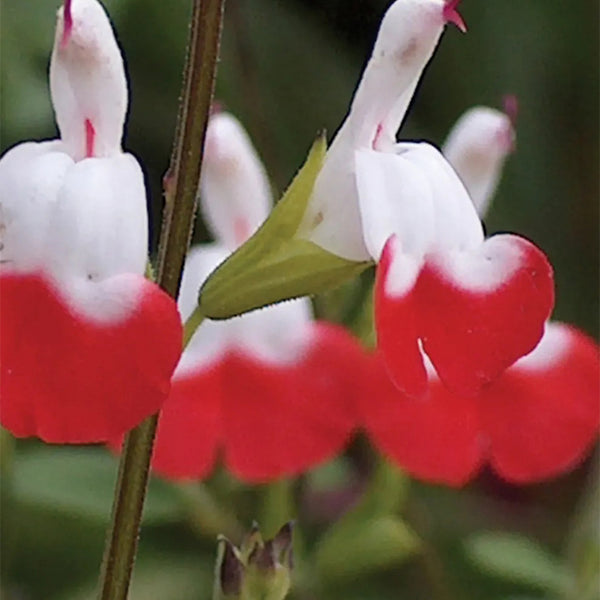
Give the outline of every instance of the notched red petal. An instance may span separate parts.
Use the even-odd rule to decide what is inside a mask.
[[[495,247],[493,259],[477,262],[478,275],[485,279],[496,279],[495,284],[481,289],[462,284],[452,265],[448,266],[430,259],[422,271],[417,286],[421,339],[426,352],[433,362],[440,377],[453,392],[469,396],[478,393],[482,386],[492,381],[517,360],[534,349],[543,335],[544,325],[554,305],[554,286],[552,269],[545,256],[535,245],[520,237],[507,235],[490,238],[484,245],[492,242]],[[502,274],[504,256],[519,263]]]

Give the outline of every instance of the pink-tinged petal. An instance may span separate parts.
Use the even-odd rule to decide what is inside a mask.
[[[259,157],[247,133],[237,119],[230,114],[221,112],[212,115],[207,128],[201,183],[201,207],[203,216],[213,235],[232,252],[254,233],[267,217],[272,205],[272,197],[269,180]]]
[[[127,85],[122,57],[106,12],[97,0],[74,0],[58,11],[55,41],[50,67],[50,87],[53,105],[62,140],[69,155],[77,161],[89,156],[102,157],[110,156],[120,152],[128,99]]]
[[[543,340],[535,350],[504,373],[502,377],[485,389],[479,400],[483,426],[491,441],[491,461],[494,468],[504,479],[515,483],[528,483],[556,476],[576,466],[586,455],[598,436],[600,421],[600,357],[597,344],[581,332],[570,326],[561,324],[549,324]]]
[[[154,472],[170,479],[200,479],[209,475],[215,462],[218,446],[222,438],[221,415],[223,400],[223,379],[225,375],[222,362],[217,362],[206,368],[174,379],[169,397],[163,406],[158,425],[152,461],[152,468]]]
[[[446,0],[443,10],[443,17],[446,22],[454,24],[461,32],[465,33],[467,30],[466,24],[457,10],[457,7],[461,0]]]
[[[354,165],[354,152],[363,148],[392,153],[395,138],[422,73],[434,52],[444,27],[440,0],[418,0],[409,2],[397,0],[389,8],[384,16],[372,54],[356,91],[348,116],[338,132],[328,151],[324,165],[318,177],[308,206],[297,235],[313,242],[331,252],[349,260],[363,261],[369,259],[369,253],[363,241]]]
[[[160,408],[169,393],[171,377],[181,352],[182,329],[175,303],[156,286],[141,277],[127,274],[116,276],[100,283],[88,282],[88,306],[95,305],[104,309],[98,319],[92,319],[69,304],[53,285],[40,275],[7,275],[0,276],[1,312],[0,320],[1,354],[1,399],[0,418],[3,425],[18,437],[35,436],[52,443],[85,443],[102,441],[117,437]]]
[[[360,409],[365,428],[376,447],[387,457],[417,478],[433,483],[441,483],[453,486],[461,486],[470,480],[478,470],[483,460],[483,447],[479,434],[479,423],[476,400],[463,398],[450,394],[438,380],[432,379],[426,394],[420,398],[409,398],[397,389],[387,376],[381,355],[375,355],[372,359],[372,370],[368,385],[361,397]]]
[[[506,158],[515,148],[515,134],[514,123],[511,116],[491,108],[479,106],[472,108],[463,114],[452,128],[442,149],[444,155],[458,174],[466,188],[479,215],[484,217],[498,185]],[[507,107],[515,111],[514,107]]]
[[[417,283],[416,293],[419,315],[419,330],[425,351],[431,359],[441,379],[454,392],[467,395],[476,394],[483,385],[493,380],[518,359],[533,350],[542,337],[544,324],[552,309],[554,301],[553,271],[545,256],[536,246],[524,239],[514,235],[497,235],[487,240],[478,251],[464,252],[458,251],[429,256]]]
[[[299,473],[333,456],[343,448],[357,424],[355,409],[355,397],[359,388],[355,381],[362,376],[364,355],[356,341],[340,328],[330,325],[316,325],[312,343],[303,360],[294,366],[280,366],[259,361],[239,353],[230,354],[226,361],[225,391],[223,405],[223,427],[226,464],[236,476],[247,481],[262,482]]]
[[[415,288],[419,275],[421,263],[409,255],[403,254],[400,243],[396,237],[392,236],[385,245],[380,262],[377,267],[375,290],[375,320],[378,347],[383,354],[389,374],[397,386],[410,396],[423,396],[427,387],[427,375],[418,341],[418,306],[415,298]]]

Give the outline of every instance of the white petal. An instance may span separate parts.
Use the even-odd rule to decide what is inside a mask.
[[[197,305],[199,289],[206,278],[229,254],[228,249],[220,244],[206,244],[192,247],[186,257],[178,300],[178,306],[184,322],[190,316]],[[231,328],[230,321],[214,321],[206,320],[196,331],[184,352],[176,371],[176,377],[183,377],[190,372],[205,368],[218,359],[228,350],[230,337],[229,332]]]
[[[46,257],[46,246],[50,217],[67,172],[73,165],[73,160],[61,150],[62,145],[57,140],[43,143],[28,142],[16,146],[7,152],[0,160],[0,263],[5,268],[21,270],[30,270],[40,265]]]
[[[484,238],[482,226],[474,207],[463,184],[450,165],[436,148],[426,143],[404,143],[397,146],[398,154],[420,169],[427,179],[431,188],[435,217],[435,239],[431,251],[443,252],[449,250],[468,250],[476,248],[481,244]]]
[[[356,183],[354,156],[355,149],[347,130],[339,132],[328,151],[323,167],[317,177],[312,195],[297,233],[298,237],[306,239],[337,255],[349,260],[360,261],[370,260],[370,256],[363,239]]]
[[[324,166],[316,181],[315,188],[298,235],[315,243],[327,250],[350,260],[368,260],[369,252],[363,243],[354,168],[354,151],[358,149],[374,149],[392,153],[396,133],[403,119],[419,79],[439,40],[445,24],[443,0],[397,0],[388,10],[383,19],[372,55],[355,94],[349,114],[329,149]]]
[[[121,154],[108,158],[90,158],[75,164],[68,172],[63,186],[59,193],[50,226],[48,257],[52,271],[58,278],[78,277],[96,281],[121,273],[144,274],[147,260],[147,220],[146,197],[142,171],[135,158],[129,154]]]
[[[308,298],[301,298],[270,306],[244,315],[231,320],[236,327],[235,336],[235,347],[250,355],[256,359],[273,364],[293,364],[302,358],[310,341],[312,330],[311,305]]]
[[[445,21],[443,14],[444,0],[396,0],[384,15],[370,61],[365,70],[354,99],[348,120],[352,123],[356,143],[360,146],[372,147],[379,125],[383,129],[382,134],[393,141],[403,119],[421,74],[429,61],[444,29]]]
[[[476,107],[467,111],[456,123],[449,134],[443,148],[443,153],[459,175],[468,191],[479,215],[484,216],[498,184],[506,157],[514,148],[515,132],[509,117],[500,111],[485,107]]]
[[[232,251],[255,232],[268,215],[272,205],[272,197],[269,182],[264,168],[246,132],[236,118],[226,113],[218,113],[211,117],[206,134],[205,152],[201,182],[201,208],[206,222],[215,237]]]
[[[571,328],[561,323],[547,322],[545,325],[544,335],[536,348],[529,354],[517,361],[513,368],[531,371],[540,370],[545,370],[560,362],[569,350],[572,340],[572,333]]]
[[[119,152],[127,107],[127,84],[121,54],[108,18],[101,4],[95,0],[72,0],[71,8],[72,26],[65,28],[64,9],[58,11],[55,41],[50,67],[50,86],[53,104],[59,129],[67,151],[75,161],[87,156],[104,157]],[[89,126],[94,129],[92,153],[90,151]]]
[[[425,176],[421,171],[402,156],[378,152],[371,150],[360,150],[355,153],[357,183],[364,239],[370,254],[375,261],[379,261],[384,245],[391,235],[395,234],[402,247],[402,252],[413,255],[419,260],[430,247],[433,241],[434,227],[434,214],[431,188]]]
[[[178,299],[178,306],[183,319],[187,319],[192,313],[196,307],[198,302],[199,289],[208,276],[230,253],[228,249],[222,244],[216,243],[214,244],[205,244],[193,246],[188,252],[185,262]]]

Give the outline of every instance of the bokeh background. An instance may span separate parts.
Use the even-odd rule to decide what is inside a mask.
[[[487,232],[516,231],[528,237],[545,250],[556,270],[557,294],[555,318],[576,324],[597,338],[599,323],[599,186],[598,3],[590,0],[565,3],[561,0],[464,0],[460,9],[470,31],[465,35],[449,27],[424,77],[401,133],[402,139],[428,139],[440,145],[455,119],[474,104],[500,105],[503,94],[514,93],[519,100],[517,152],[509,159],[496,200],[486,221]],[[244,122],[268,168],[275,190],[283,190],[302,161],[317,132],[325,128],[331,136],[342,122],[388,0],[230,0],[227,8],[216,98]],[[573,541],[573,523],[582,517],[582,498],[595,472],[589,460],[580,470],[551,483],[521,488],[507,486],[486,473],[462,492],[413,484],[410,503],[412,514],[435,553],[424,565],[407,560],[399,567],[331,586],[317,598],[442,598],[555,598],[556,591],[548,581],[553,564],[544,551],[556,556],[555,572]],[[115,461],[99,449],[59,449],[28,442],[14,443],[4,435],[1,569],[3,591],[9,599],[77,600],[91,597],[110,503]],[[161,181],[169,163],[191,2],[185,0],[106,0],[125,55],[130,79],[131,104],[124,146],[140,158],[146,170],[155,247],[162,207]],[[0,19],[0,146],[2,151],[21,140],[56,137],[47,79],[57,0],[2,0]],[[190,494],[155,481],[148,509],[133,600],[209,598],[215,532],[193,532],[182,498]],[[471,535],[489,529],[516,532],[536,542],[547,572],[539,581],[489,573],[469,552]],[[217,474],[215,486],[226,506],[243,507],[239,518],[251,522],[271,501],[285,518],[287,509],[271,487],[248,489]],[[354,482],[351,455],[308,476],[315,489],[334,494]],[[307,545],[324,528],[324,516],[310,512],[310,498],[304,498],[308,522]],[[195,234],[199,241],[207,234],[200,223]],[[363,451],[360,440],[353,449],[354,455]],[[434,592],[430,586],[431,578],[439,580]]]

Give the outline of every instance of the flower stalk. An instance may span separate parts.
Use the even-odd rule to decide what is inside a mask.
[[[213,94],[222,25],[224,0],[194,0],[192,22],[183,87],[182,102],[171,169],[173,180],[169,183],[160,243],[157,282],[171,297],[176,298],[179,290],[183,265],[191,234],[195,212],[197,187],[200,175],[205,134]],[[149,473],[149,468],[158,415],[153,415],[129,433],[125,440],[115,492],[111,523],[108,532],[100,580],[99,600],[123,600],[127,598],[134,561]]]

